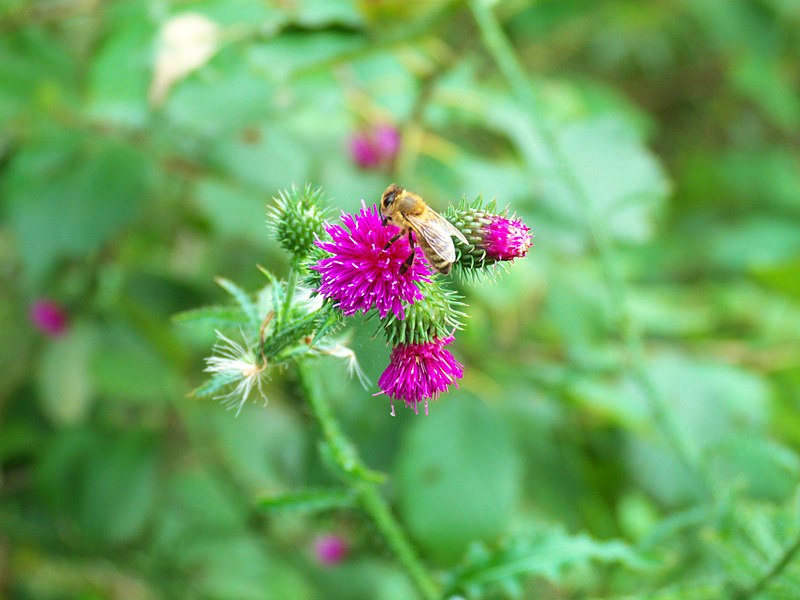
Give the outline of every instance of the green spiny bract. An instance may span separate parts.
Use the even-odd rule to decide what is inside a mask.
[[[301,190],[292,185],[291,191],[281,191],[278,196],[274,198],[274,204],[268,210],[268,223],[276,238],[284,249],[292,256],[295,263],[303,260],[314,246],[314,240],[323,233],[327,210],[321,188],[314,189],[307,183]]]
[[[496,204],[493,200],[484,205],[481,196],[470,202],[466,198],[462,199],[456,207],[451,207],[444,215],[455,227],[461,231],[467,240],[468,245],[454,238],[456,258],[454,265],[464,270],[481,269],[496,263],[497,259],[487,255],[484,244],[484,228],[489,225],[496,214]]]
[[[437,338],[445,338],[461,327],[461,318],[465,315],[456,308],[465,305],[460,300],[457,293],[441,285],[435,277],[431,282],[416,284],[425,298],[404,306],[405,318],[401,320],[392,313],[382,321],[382,326],[388,342],[392,347],[399,344],[426,343]]]

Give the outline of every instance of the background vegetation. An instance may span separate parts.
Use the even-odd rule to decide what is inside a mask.
[[[252,290],[264,284],[256,263],[284,273],[287,261],[264,227],[265,206],[280,189],[311,181],[346,211],[375,200],[391,180],[419,192],[440,210],[464,196],[497,197],[534,227],[536,248],[495,284],[457,283],[470,305],[470,317],[453,350],[467,368],[461,389],[433,403],[429,418],[404,409],[391,419],[387,402],[351,381],[335,358],[316,362],[336,414],[370,467],[390,474],[384,491],[430,570],[450,593],[489,598],[800,598],[798,475],[800,436],[800,7],[796,0],[522,1],[483,3],[305,0],[2,0],[0,15],[0,598],[416,598],[417,592],[369,521],[353,510],[265,512],[259,497],[336,482],[316,453],[319,433],[295,390],[292,371],[273,375],[267,407],[248,405],[239,416],[186,395],[199,382],[214,332],[176,327],[170,318],[179,311],[226,299],[212,279],[219,274]],[[159,97],[152,88],[164,23],[186,11],[203,16],[215,32],[211,49]],[[396,126],[403,138],[394,162],[360,169],[349,152],[352,136],[382,125]],[[35,298],[60,301],[70,320],[63,336],[45,336],[27,318]],[[351,345],[374,383],[389,353],[367,324],[356,331]],[[323,568],[310,547],[323,532],[346,538],[351,550],[343,563]]]

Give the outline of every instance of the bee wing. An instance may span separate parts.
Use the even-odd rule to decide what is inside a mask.
[[[426,219],[422,219],[414,215],[405,215],[406,218],[417,232],[424,239],[434,252],[446,262],[451,263],[455,262],[455,249],[451,237],[451,229],[457,231],[449,222],[440,215],[430,210]],[[459,238],[463,238],[459,231]]]
[[[467,240],[461,231],[454,226],[446,219],[437,213],[437,217],[438,215],[444,223],[445,227],[448,231],[448,234],[455,237],[460,240],[463,244],[467,245],[469,244]]]

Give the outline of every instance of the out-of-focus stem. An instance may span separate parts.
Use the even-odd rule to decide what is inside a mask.
[[[440,587],[430,576],[378,488],[378,484],[354,477],[350,483],[357,493],[361,506],[370,517],[403,566],[425,600],[436,600],[441,597]],[[338,468],[347,473],[369,472],[367,468],[362,462],[350,440],[343,433],[320,388],[319,381],[311,366],[301,359],[298,363],[298,370],[302,392],[321,428],[325,439],[331,449],[331,455]]]
[[[670,411],[666,400],[648,372],[644,359],[644,344],[640,330],[631,317],[627,305],[627,293],[625,281],[618,267],[614,247],[602,216],[597,214],[588,192],[581,184],[562,151],[554,133],[546,121],[538,99],[504,31],[484,0],[467,0],[485,45],[521,106],[526,107],[536,136],[535,159],[541,163],[532,166],[549,168],[572,194],[582,213],[587,237],[595,251],[603,274],[612,311],[613,326],[621,332],[630,370],[648,402],[655,422],[678,458],[692,475],[699,493],[703,496],[709,495],[708,477]]]

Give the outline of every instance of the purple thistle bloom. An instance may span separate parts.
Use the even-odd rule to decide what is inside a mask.
[[[318,292],[325,297],[334,299],[345,316],[350,316],[359,311],[365,313],[375,306],[383,319],[391,310],[401,321],[405,316],[403,301],[413,303],[424,298],[414,283],[429,280],[430,271],[423,253],[419,246],[414,247],[415,259],[410,267],[401,275],[401,269],[411,252],[406,236],[402,236],[387,247],[388,242],[401,230],[392,224],[384,225],[376,205],[367,208],[362,201],[362,210],[356,215],[342,214],[341,218],[343,225],[327,225],[325,229],[333,240],[329,242],[317,240],[315,244],[333,255],[319,261],[312,268],[320,272],[321,280]]]
[[[381,125],[375,129],[373,138],[374,144],[383,160],[392,160],[398,153],[400,146],[400,133],[396,128],[390,125]]]
[[[361,133],[352,137],[350,141],[350,151],[352,159],[359,168],[366,169],[376,167],[381,161],[381,157],[380,152],[372,140],[367,134]]]
[[[424,400],[426,415],[428,407],[428,399],[436,399],[441,392],[446,392],[451,384],[458,388],[456,381],[463,376],[463,367],[445,347],[454,341],[453,336],[445,338],[435,338],[428,342],[422,343],[400,344],[394,347],[390,356],[390,363],[379,379],[378,384],[382,391],[392,399],[403,400],[407,406],[418,412],[418,403]],[[394,407],[392,403],[392,415],[394,415]]]
[[[37,329],[42,333],[51,337],[56,337],[61,335],[66,331],[68,324],[68,317],[61,305],[51,300],[45,299],[41,299],[34,302],[31,306],[29,313],[30,320]]]
[[[343,561],[349,552],[349,545],[345,539],[336,535],[325,535],[317,538],[314,542],[314,551],[317,559],[322,565],[329,566],[335,565]]]
[[[532,244],[530,230],[520,219],[509,219],[503,216],[495,215],[489,224],[483,228],[483,245],[489,258],[501,261],[524,257]]]

